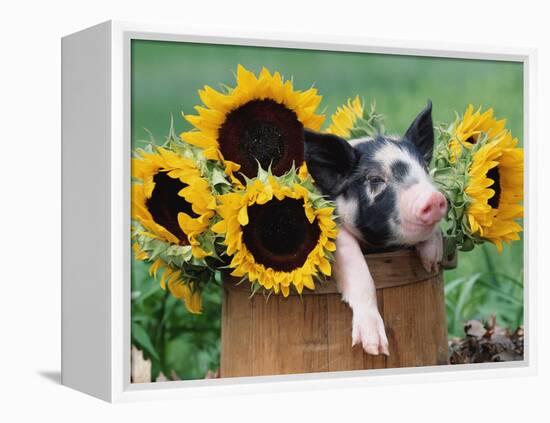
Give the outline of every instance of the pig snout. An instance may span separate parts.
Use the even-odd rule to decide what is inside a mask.
[[[429,183],[418,183],[410,187],[400,194],[399,213],[401,223],[400,228],[400,241],[407,245],[414,245],[427,239],[432,233],[434,228],[445,215],[447,210],[447,203],[446,198]]]
[[[438,191],[434,191],[426,198],[422,200],[419,206],[417,213],[417,218],[420,223],[427,225],[432,225],[438,222],[445,216],[447,209],[447,202],[445,197]]]

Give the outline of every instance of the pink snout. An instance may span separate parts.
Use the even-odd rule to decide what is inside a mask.
[[[434,191],[424,201],[420,206],[417,213],[417,217],[419,221],[426,225],[430,225],[434,224],[438,222],[445,216],[447,209],[447,202],[445,197],[440,192]]]

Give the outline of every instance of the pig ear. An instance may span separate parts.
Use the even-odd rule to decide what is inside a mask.
[[[416,118],[406,132],[404,138],[413,143],[418,149],[424,158],[427,164],[429,164],[432,157],[434,145],[434,134],[432,118],[431,114],[432,110],[432,102],[429,100],[427,105]]]
[[[357,154],[349,142],[337,136],[329,134],[323,134],[307,130],[304,131],[305,141],[305,157],[307,166],[310,173],[313,177],[316,184],[324,194],[335,196],[340,193],[357,162]]]

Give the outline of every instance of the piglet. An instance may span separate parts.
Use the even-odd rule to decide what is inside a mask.
[[[429,175],[428,166],[433,154],[434,134],[431,112],[433,105],[429,102],[416,118],[402,137],[379,135],[373,138],[363,138],[347,141],[334,135],[305,131],[306,144],[305,157],[308,168],[320,190],[335,201],[341,224],[335,255],[335,278],[343,300],[349,304],[353,312],[352,331],[352,345],[360,344],[367,353],[377,355],[381,353],[389,355],[388,343],[383,321],[378,310],[375,286],[363,253],[415,246],[422,263],[427,271],[437,270],[442,258],[442,236],[438,224],[447,212],[447,199],[438,191]]]

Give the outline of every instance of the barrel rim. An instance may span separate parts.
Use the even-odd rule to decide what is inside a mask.
[[[411,249],[401,249],[396,251],[371,254],[365,256],[377,290],[379,290],[429,281],[442,275],[442,268],[430,272],[426,271],[422,265],[415,250]],[[317,281],[315,290],[304,289],[301,294],[292,289],[290,291],[290,296],[305,295],[320,295],[337,294],[338,292],[336,284],[332,279],[328,279],[325,283]],[[238,283],[241,279],[229,276],[224,279],[223,285],[225,289],[251,292],[250,284],[245,282]],[[410,276],[403,279],[403,274],[407,274]],[[382,274],[382,270],[386,270],[386,274]]]

